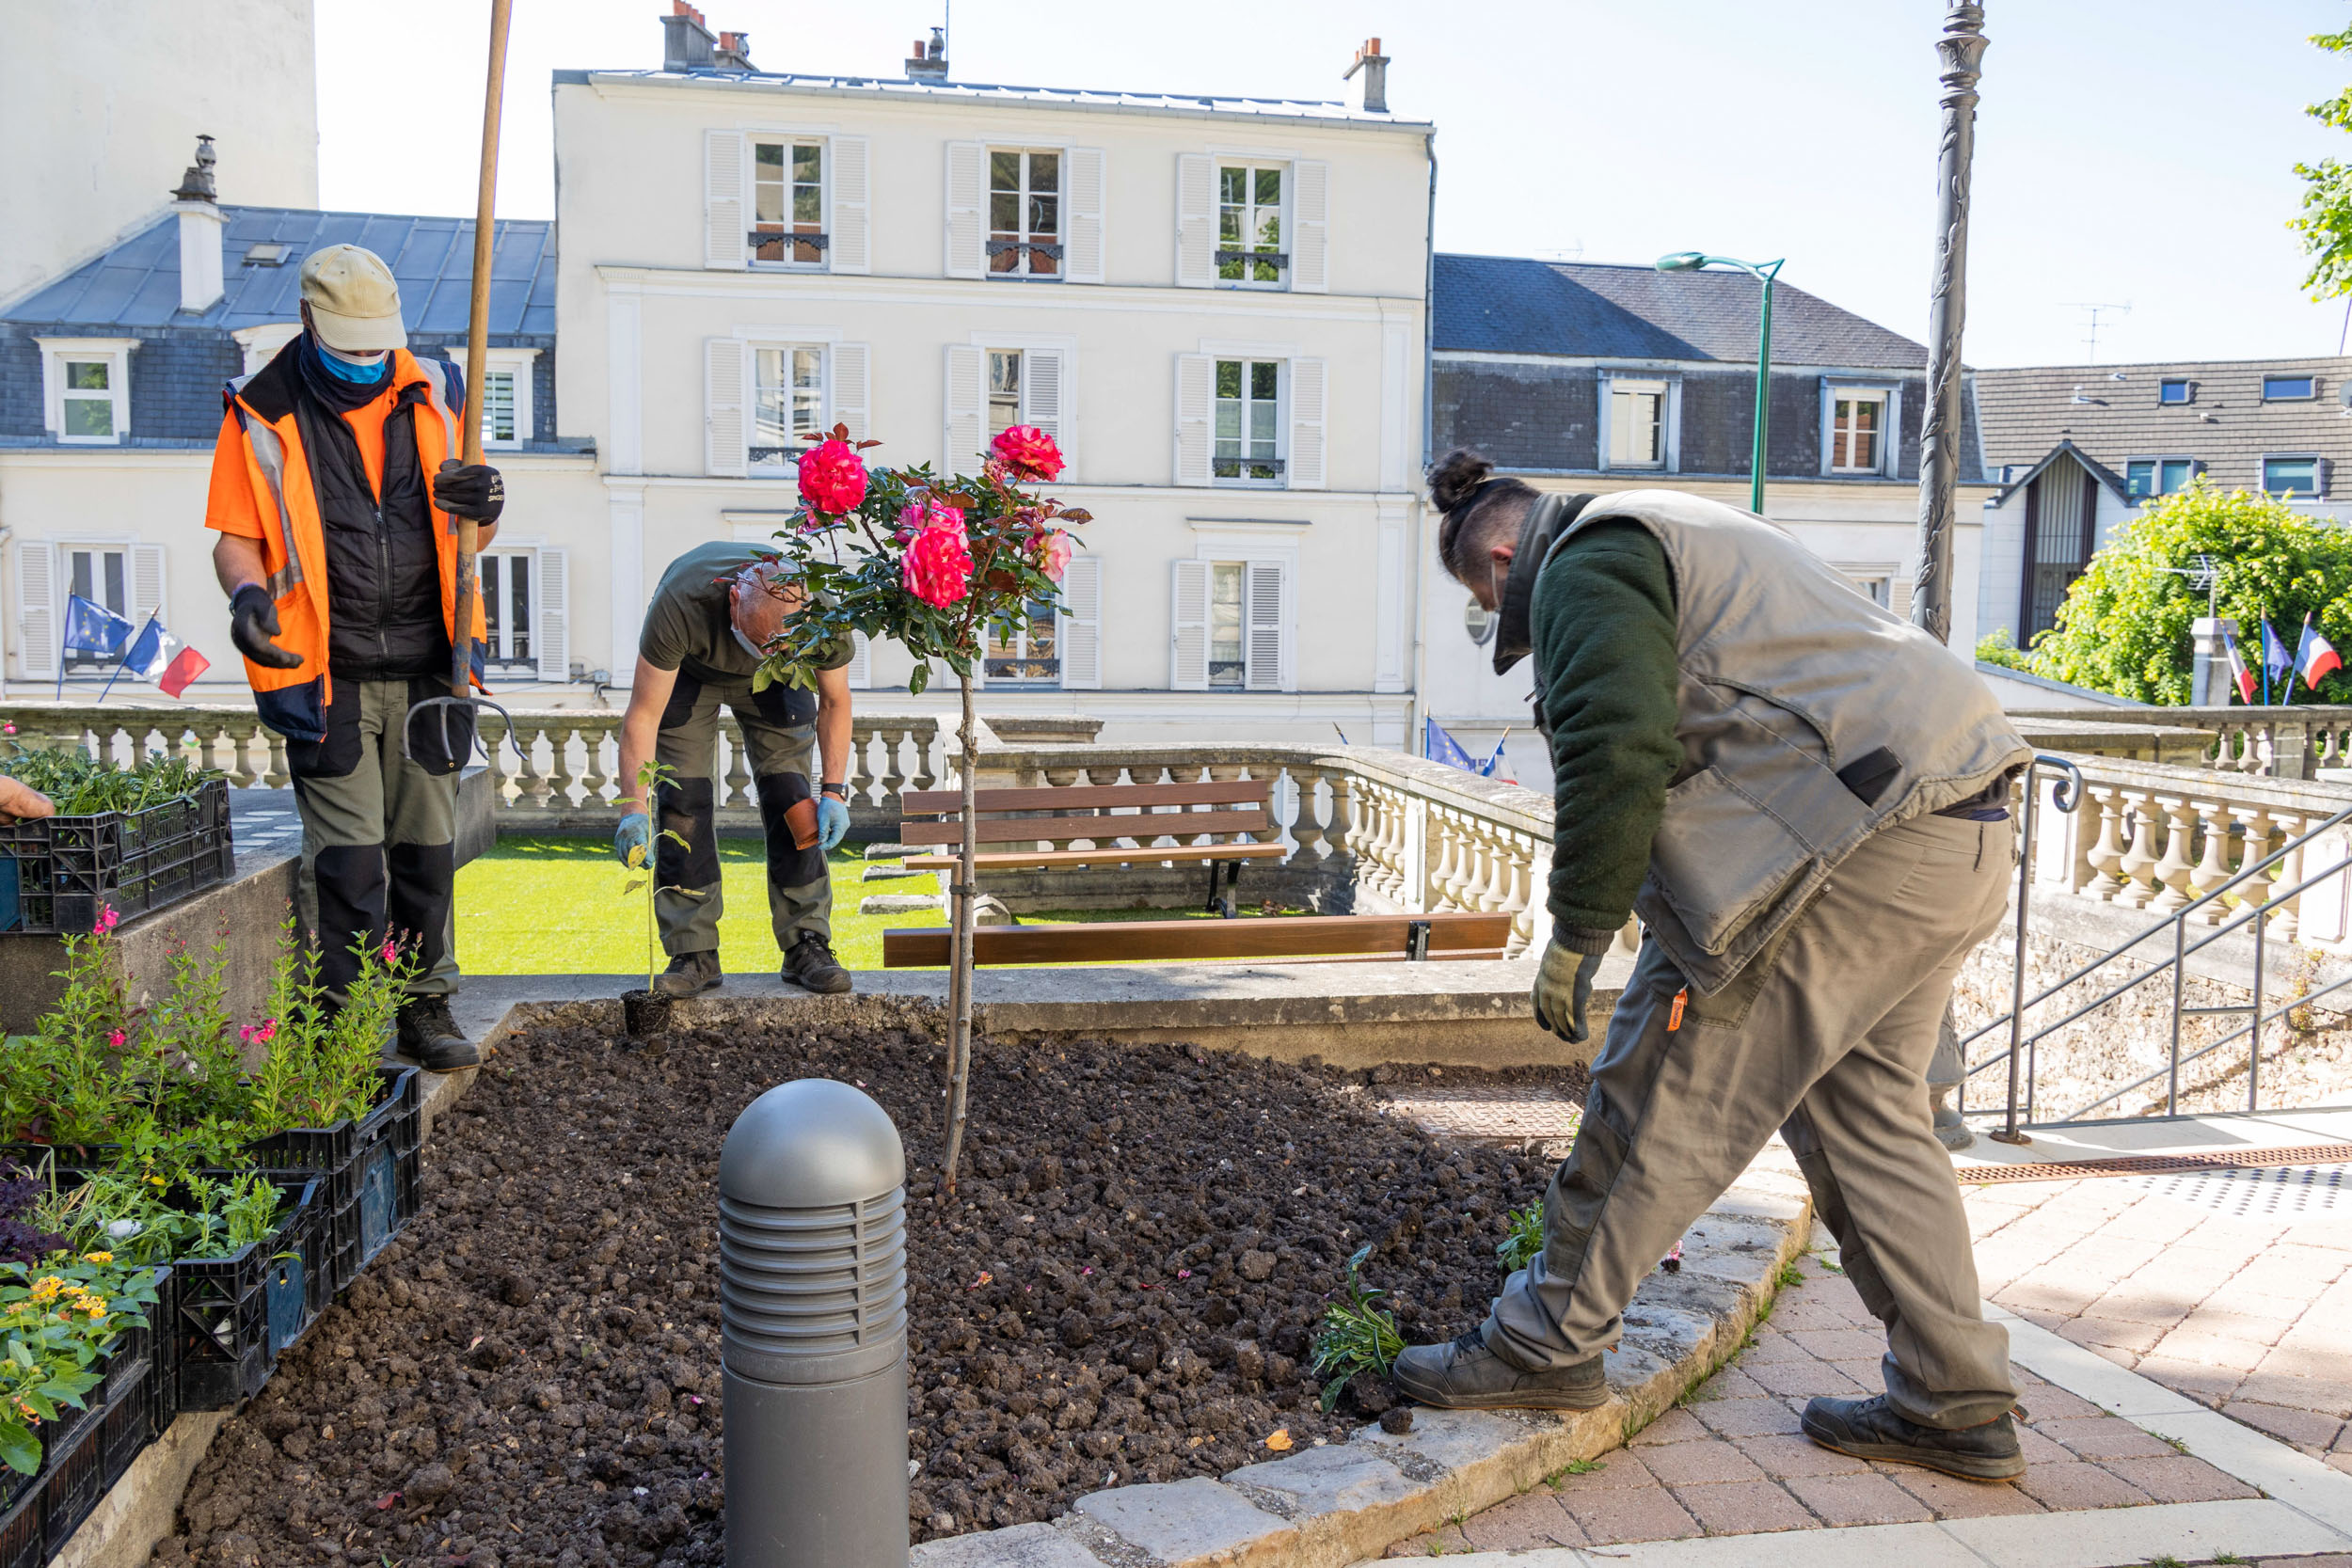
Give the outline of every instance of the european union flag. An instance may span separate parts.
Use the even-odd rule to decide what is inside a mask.
[[[63,648],[112,657],[120,654],[135,630],[134,624],[94,601],[78,594],[71,594],[64,623]]]

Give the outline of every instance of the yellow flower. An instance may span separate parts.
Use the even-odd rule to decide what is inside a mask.
[[[94,1264],[109,1264],[114,1260],[111,1251],[93,1251],[83,1256],[83,1261]]]
[[[108,1304],[102,1298],[91,1298],[83,1304],[84,1308],[91,1318],[96,1319],[106,1317],[108,1310]]]
[[[56,1299],[64,1286],[65,1281],[52,1275],[34,1283],[29,1291],[29,1300],[36,1304],[44,1305]]]

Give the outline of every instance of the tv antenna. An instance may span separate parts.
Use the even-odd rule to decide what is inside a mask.
[[[2189,566],[2158,568],[2166,573],[2184,576],[2194,590],[2208,594],[2208,617],[2217,618],[2217,585],[2221,570],[2211,554],[2201,551],[2195,558],[2195,563]]]
[[[2085,340],[2089,350],[2088,363],[2095,364],[2102,313],[2127,314],[2133,309],[2130,302],[2113,303],[2073,302],[2069,307],[2086,312],[2087,333]]]

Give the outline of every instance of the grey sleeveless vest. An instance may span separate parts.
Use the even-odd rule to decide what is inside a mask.
[[[1553,543],[1543,566],[1550,570],[1566,541],[1604,519],[1631,519],[1661,542],[1676,589],[1678,732],[1686,758],[1668,795],[1635,911],[1701,995],[1717,992],[1813,899],[1846,855],[1877,830],[1972,797],[2032,756],[1975,670],[1929,635],[1878,606],[1784,531],[1748,513],[1679,491],[1624,491],[1593,499]]]

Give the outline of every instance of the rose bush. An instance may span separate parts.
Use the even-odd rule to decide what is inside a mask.
[[[854,448],[843,437],[823,441],[802,455],[798,467],[800,495],[811,512],[835,517],[853,510],[865,498],[867,486],[867,473]]]

